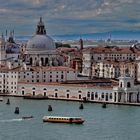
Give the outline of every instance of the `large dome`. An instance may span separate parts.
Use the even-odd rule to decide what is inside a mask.
[[[26,51],[29,52],[40,51],[44,52],[43,51],[51,50],[55,50],[56,48],[55,49],[55,44],[52,38],[47,35],[46,36],[46,31],[44,23],[42,22],[42,18],[40,18],[40,20],[37,25],[36,34],[36,35],[31,38],[27,43]]]
[[[55,44],[52,38],[47,35],[38,35],[38,34],[34,36],[27,42],[27,46],[26,50],[29,51],[40,51],[45,50],[43,51],[48,50],[55,50]]]

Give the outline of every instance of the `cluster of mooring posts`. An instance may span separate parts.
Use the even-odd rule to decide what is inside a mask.
[[[19,107],[15,107],[15,111],[14,112],[15,114],[19,114]],[[50,105],[48,105],[48,111],[53,111],[52,106]],[[84,106],[82,102],[79,107],[79,109],[82,109],[80,110],[84,109]],[[8,97],[6,104],[9,105],[10,105],[10,99]],[[106,108],[106,103],[104,103],[106,102],[102,103],[102,108]],[[33,118],[33,116],[30,116],[30,118]],[[3,101],[2,99],[1,101]]]

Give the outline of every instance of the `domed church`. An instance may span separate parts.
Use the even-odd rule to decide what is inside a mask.
[[[26,48],[25,46],[25,51],[24,56],[25,54],[25,60],[24,60],[26,64],[33,66],[62,66],[64,63],[63,58],[56,52],[56,48],[54,40],[49,36],[46,33],[45,25],[44,24],[42,20],[42,18],[40,18],[40,20],[37,25],[36,33],[27,43]]]

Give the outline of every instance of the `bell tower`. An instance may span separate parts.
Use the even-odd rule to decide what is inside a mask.
[[[0,64],[5,64],[6,54],[5,40],[4,35],[3,37],[3,33],[0,40]]]
[[[40,20],[37,25],[36,34],[39,35],[46,35],[46,31],[45,26],[42,20],[42,17],[40,17]]]

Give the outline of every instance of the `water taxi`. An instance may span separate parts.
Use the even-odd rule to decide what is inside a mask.
[[[84,120],[80,117],[68,117],[54,116],[44,116],[43,118],[43,122],[49,122],[62,123],[72,123],[81,124],[86,120]]]
[[[32,116],[23,116],[22,119],[32,119],[34,117]]]

